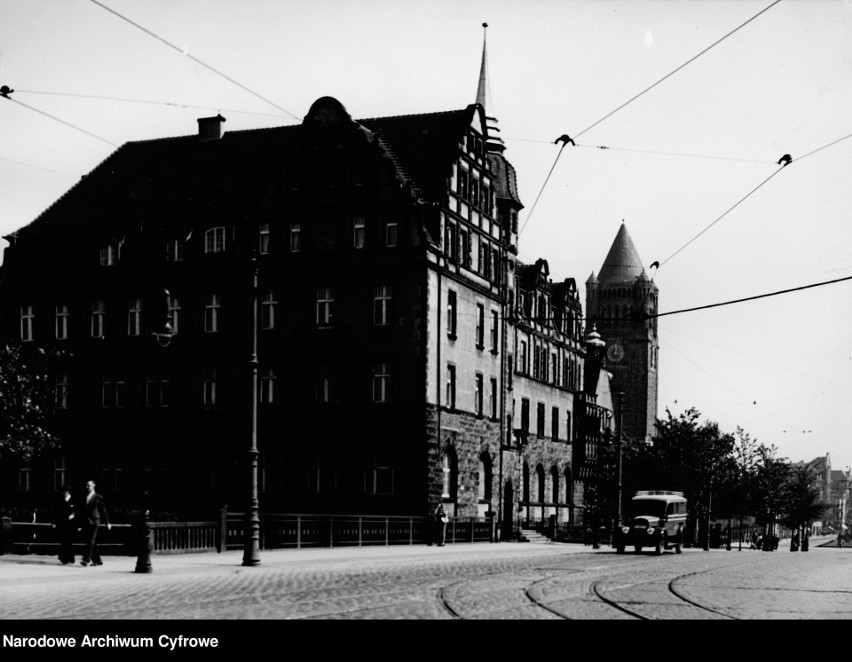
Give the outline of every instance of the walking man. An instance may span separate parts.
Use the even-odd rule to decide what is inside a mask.
[[[102,522],[106,525],[108,530],[111,529],[106,509],[101,495],[95,492],[95,483],[91,480],[86,483],[87,494],[83,510],[84,514],[83,522],[85,543],[86,544],[81,562],[82,566],[103,565],[97,547],[97,533]]]

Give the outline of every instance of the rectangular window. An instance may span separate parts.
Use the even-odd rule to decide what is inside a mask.
[[[370,454],[367,460],[365,468],[365,493],[372,495],[388,495],[394,493],[394,467],[390,454],[380,453]]]
[[[128,336],[139,336],[141,332],[142,301],[141,298],[133,298],[129,300],[128,307],[127,330]]]
[[[572,416],[569,410],[566,414],[566,440],[570,443],[572,439]]]
[[[29,466],[19,467],[18,474],[18,489],[23,492],[30,491],[31,487],[31,469]]]
[[[551,436],[554,441],[558,440],[559,434],[559,411],[558,407],[552,407],[551,424],[552,429]]]
[[[215,227],[207,230],[205,234],[205,252],[206,254],[225,252],[226,227]]]
[[[33,331],[34,313],[34,309],[32,305],[23,305],[20,309],[20,337],[22,341],[32,341],[34,338]]]
[[[449,338],[454,339],[456,338],[457,328],[457,295],[455,291],[449,290],[447,294],[447,334]]]
[[[55,337],[59,340],[68,339],[69,327],[69,307],[66,305],[56,306],[55,327]]]
[[[527,340],[521,340],[519,344],[518,361],[518,372],[525,373],[528,371],[527,365],[528,360],[527,357]]]
[[[104,301],[95,301],[92,303],[91,326],[91,337],[96,338],[103,338],[105,334],[105,327],[106,305]]]
[[[496,378],[490,378],[490,417],[496,420],[498,416],[498,383]]]
[[[301,248],[301,223],[290,223],[289,242],[289,248],[290,252],[300,252]]]
[[[477,304],[476,333],[476,347],[481,350],[484,346],[484,325],[485,323],[484,308],[483,304]]]
[[[216,369],[208,368],[203,371],[202,405],[207,406],[215,406],[217,403],[217,373]]]
[[[483,415],[484,386],[483,379],[483,375],[477,373],[475,376],[475,387],[474,402],[475,414],[479,416]]]
[[[543,437],[545,434],[545,407],[544,403],[539,402],[537,405],[537,424],[536,433],[539,437]]]
[[[215,333],[220,330],[219,319],[221,304],[221,298],[219,294],[210,294],[205,296],[204,327],[205,333]]]
[[[360,249],[364,248],[366,231],[365,224],[365,217],[361,216],[356,216],[353,220],[353,248]]]
[[[269,367],[263,367],[260,372],[260,381],[259,398],[260,404],[273,404],[275,401],[275,397],[277,378],[277,372],[275,368]]]
[[[320,368],[317,373],[315,398],[317,403],[326,404],[334,402],[336,397],[335,390],[334,370],[330,367],[326,366]]]
[[[551,353],[551,378],[554,384],[559,384],[558,373],[558,359],[556,353]]]
[[[66,372],[61,372],[56,375],[54,386],[55,404],[55,408],[64,410],[68,408],[69,384],[69,374]]]
[[[126,382],[124,372],[120,370],[107,370],[102,373],[102,407],[107,408],[123,408],[126,404]]]
[[[373,321],[374,325],[379,326],[385,326],[390,324],[390,311],[392,299],[392,291],[390,285],[379,285],[374,288]]]
[[[494,355],[498,353],[499,336],[498,313],[499,312],[491,310],[491,331],[490,335],[491,343],[491,351]]]
[[[398,224],[394,221],[390,221],[386,223],[385,230],[385,245],[388,247],[396,247],[398,244]]]
[[[315,494],[332,494],[337,492],[337,463],[335,455],[329,452],[318,452],[313,456],[313,460],[309,469],[309,491]]]
[[[262,293],[261,302],[261,328],[265,330],[274,329],[276,324],[276,316],[277,302],[275,294],[272,290],[268,290]]]
[[[447,222],[445,230],[445,245],[444,249],[446,258],[450,261],[455,262],[457,258],[456,251],[457,251],[456,236],[456,227],[454,223]]]
[[[447,408],[454,409],[456,405],[456,367],[451,364],[447,364],[446,391],[446,396],[445,401]]]
[[[120,250],[123,240],[113,239],[102,245],[100,251],[99,260],[101,266],[113,266],[119,263],[120,255]]]
[[[375,363],[373,369],[373,383],[372,394],[373,402],[380,403],[388,402],[389,398],[390,376],[390,368],[388,363]]]
[[[332,288],[323,287],[325,288],[317,288],[316,301],[316,324],[321,327],[333,325],[334,292]]]
[[[521,427],[522,431],[527,432],[529,431],[530,417],[530,404],[528,398],[522,398],[521,405]]]
[[[491,253],[489,278],[496,282],[501,282],[500,273],[500,266],[499,249],[492,249]]]
[[[269,254],[270,240],[271,236],[270,231],[270,223],[263,223],[259,225],[258,232],[258,250],[259,254]]]
[[[178,297],[170,295],[168,301],[168,312],[173,335],[177,335],[180,327],[181,299]]]
[[[180,239],[172,239],[166,242],[166,259],[170,262],[177,262],[183,260],[184,252],[184,240]]]
[[[170,380],[168,375],[162,373],[154,372],[147,375],[146,384],[146,403],[148,407],[168,407],[170,402]]]
[[[466,229],[460,228],[459,231],[459,260],[462,265],[468,268],[470,267],[470,253],[469,234]]]

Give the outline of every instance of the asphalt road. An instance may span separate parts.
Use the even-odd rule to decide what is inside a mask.
[[[825,540],[813,540],[809,552],[791,553],[784,541],[776,552],[685,549],[683,554],[617,553],[611,548],[549,543],[456,544],[443,547],[412,546],[261,551],[261,564],[243,568],[241,553],[153,556],[153,573],[137,575],[133,557],[105,557],[103,567],[62,566],[52,557],[0,556],[0,635],[57,631],[70,632],[137,629],[181,631],[239,637],[233,630],[233,623],[264,623],[274,631],[286,622],[396,620],[492,621],[507,620],[593,621],[692,620],[696,621],[852,619],[852,548],[820,547]],[[1,651],[14,641],[0,639]]]

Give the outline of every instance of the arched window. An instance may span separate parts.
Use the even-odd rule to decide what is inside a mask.
[[[482,500],[490,500],[492,497],[492,462],[489,453],[483,453],[480,457],[478,471],[478,498]]]
[[[560,482],[558,469],[555,465],[551,470],[551,486],[552,496],[551,500],[553,504],[559,503],[559,484]]]
[[[443,483],[442,498],[449,499],[453,501],[457,500],[458,482],[458,474],[457,457],[454,449],[450,447],[446,449],[442,457]]]
[[[545,502],[546,489],[545,476],[545,471],[542,465],[538,464],[536,468],[537,488],[537,495],[539,504]]]
[[[528,463],[524,461],[523,465],[523,469],[522,482],[523,480],[522,489],[523,501],[528,503],[530,499],[530,471]]]
[[[565,488],[565,493],[564,500],[568,505],[573,505],[574,501],[573,494],[573,482],[570,467],[566,467],[564,472]]]

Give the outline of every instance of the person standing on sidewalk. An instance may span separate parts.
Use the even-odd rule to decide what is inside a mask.
[[[97,547],[97,536],[100,525],[104,523],[109,531],[111,527],[102,496],[95,492],[95,483],[91,480],[86,483],[87,494],[85,499],[84,510],[85,517],[83,523],[86,545],[81,562],[82,566],[103,565]]]
[[[444,546],[445,541],[446,527],[448,520],[446,513],[443,507],[443,504],[439,503],[435,511],[435,537],[437,546]]]
[[[74,562],[73,539],[77,529],[77,523],[75,519],[75,509],[70,486],[63,485],[54,517],[53,527],[56,532],[60,543],[59,558],[63,565]]]

